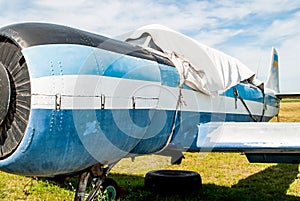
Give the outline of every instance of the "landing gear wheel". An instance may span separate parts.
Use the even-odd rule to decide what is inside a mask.
[[[102,186],[102,200],[105,201],[112,201],[118,199],[120,195],[120,188],[116,182],[112,179],[110,178],[106,178],[103,183]]]
[[[151,171],[146,174],[145,181],[145,187],[152,190],[165,191],[171,191],[175,189],[178,190],[192,190],[201,188],[202,184],[202,181],[200,176],[198,173],[190,171],[178,170],[158,170],[154,171]]]
[[[126,189],[122,188],[120,188],[114,180],[106,177],[108,174],[110,170],[116,163],[111,163],[108,167],[104,168],[103,164],[98,163],[83,171],[80,175],[75,196],[74,201],[84,201],[85,199],[86,198],[86,201],[96,201],[100,200],[105,201],[110,201],[118,199],[119,197],[123,195],[122,192],[126,192]],[[92,188],[90,192],[86,197],[86,196],[85,191],[90,177],[92,177],[92,182],[91,180]]]

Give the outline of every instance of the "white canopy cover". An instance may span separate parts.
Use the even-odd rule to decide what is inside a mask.
[[[209,95],[215,95],[223,92],[229,88],[237,84],[241,81],[254,78],[254,72],[252,71],[238,60],[219,51],[202,44],[195,40],[168,28],[160,25],[148,25],[138,29],[125,39],[128,42],[137,44],[151,51],[158,53],[158,52],[162,53],[172,61],[177,69],[181,77],[181,82],[196,90]]]

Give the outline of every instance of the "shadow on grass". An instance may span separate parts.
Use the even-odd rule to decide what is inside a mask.
[[[235,185],[231,187],[218,186],[213,184],[203,184],[202,189],[197,191],[187,192],[182,191],[170,192],[152,192],[144,188],[144,178],[137,176],[114,174],[109,175],[118,182],[120,186],[125,186],[128,192],[126,194],[121,200],[154,201],[166,201],[189,200],[187,201],[196,200],[214,200],[212,201],[220,200],[224,201],[257,200],[286,200],[284,201],[300,200],[300,197],[290,196],[292,195],[286,195],[287,191],[292,183],[297,179],[298,171],[298,165],[282,164],[278,164],[280,165],[272,166],[260,172],[240,181]]]
[[[230,188],[226,187],[218,186],[212,184],[208,184],[203,186],[203,193],[205,200],[226,200],[231,201],[246,200],[284,200],[288,201],[295,200],[300,200],[300,197],[290,196],[292,195],[286,195],[289,188],[292,183],[297,179],[298,171],[298,165],[284,164],[278,164],[278,165],[270,167],[264,170],[245,179],[241,180],[235,185]]]
[[[240,180],[237,184],[230,187],[220,186],[213,184],[203,184],[201,189],[194,191],[185,191],[175,190],[172,192],[153,192],[144,188],[144,177],[131,175],[119,174],[110,174],[109,177],[114,178],[120,186],[124,186],[127,190],[126,194],[120,201],[179,201],[197,201],[201,200],[208,201],[242,201],[263,200],[283,201],[281,200],[290,201],[299,201],[300,197],[289,195],[286,194],[290,186],[297,178],[299,172],[298,165],[288,164],[277,164],[279,165],[272,166],[262,171],[252,175],[247,178]],[[74,191],[74,187],[76,187],[78,177],[73,177],[63,188]],[[0,192],[0,199],[1,197],[1,190]]]

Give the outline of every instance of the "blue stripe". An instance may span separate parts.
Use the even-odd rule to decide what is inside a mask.
[[[28,128],[23,140],[15,152],[8,158],[0,161],[0,168],[6,171],[24,175],[47,176],[54,174],[63,174],[74,171],[78,171],[88,167],[94,164],[98,161],[102,162],[116,160],[127,156],[128,153],[139,154],[144,154],[157,152],[165,146],[172,131],[172,125],[175,111],[137,110],[59,110],[33,109],[31,113]],[[196,143],[198,129],[197,124],[201,122],[218,121],[252,121],[248,115],[239,115],[215,113],[179,112],[177,116],[176,123],[175,132],[171,143],[181,150],[189,149],[192,150],[198,150]]]
[[[156,62],[125,55],[87,46],[58,44],[59,45],[50,45],[36,46],[24,49],[22,53],[24,55],[32,78],[36,78],[45,76],[64,75],[100,75],[122,78],[142,80],[160,82],[160,71]]]
[[[278,55],[276,54],[274,54],[274,61],[277,61],[278,63]]]
[[[254,88],[244,84],[239,84],[237,85],[232,87],[223,93],[221,96],[225,96],[233,98],[235,98],[234,91],[235,88],[238,92],[240,97],[244,100],[254,101],[260,103],[264,104],[264,98],[266,98],[266,104],[271,106],[278,107],[279,101],[280,100],[275,97],[267,94],[264,95],[260,89]]]
[[[54,174],[63,174],[84,169],[94,164],[98,161],[105,163],[105,161],[111,161],[126,157],[128,153],[139,154],[145,154],[157,152],[165,146],[172,131],[172,127],[175,111],[147,110],[59,110],[35,109],[31,111],[29,123],[27,131],[21,143],[15,152],[8,158],[0,161],[0,168],[6,171],[24,175],[47,176]],[[241,115],[214,113],[179,112],[176,119],[175,130],[172,143],[177,149],[184,150],[199,150],[196,144],[198,129],[197,124],[212,121],[252,121],[248,115]]]
[[[229,97],[235,98],[234,91],[235,88],[238,92],[240,97],[241,97],[245,100],[255,101],[258,102],[263,103],[264,99],[263,93],[258,89],[257,88],[253,88],[247,85],[242,84],[238,84],[238,85],[232,87],[226,91],[222,94],[221,95]]]
[[[164,147],[171,132],[171,127],[172,121],[166,121],[172,119],[175,113],[174,111],[127,110],[62,110],[58,111],[54,110],[38,109],[33,109],[31,113],[27,131],[21,143],[15,152],[8,158],[0,161],[0,168],[5,171],[23,175],[47,176],[55,174],[63,174],[84,169],[94,164],[98,161],[105,164],[105,161],[113,161],[126,157],[128,153],[142,154],[151,153],[158,151]],[[150,115],[153,118],[149,119]]]
[[[164,64],[159,64],[159,66],[161,74],[161,81],[162,85],[163,85],[171,87],[179,87],[180,77],[175,67],[171,66],[163,65]]]
[[[146,81],[161,82],[161,84],[170,87],[178,87],[180,81],[180,77],[175,67],[156,63],[156,62],[129,56],[100,49],[87,46],[58,44],[56,45],[50,45],[36,46],[24,49],[23,52],[28,66],[31,78],[37,78],[47,76],[78,75],[95,75]],[[184,89],[193,90],[185,85],[184,85]]]

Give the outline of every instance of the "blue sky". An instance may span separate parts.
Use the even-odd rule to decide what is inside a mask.
[[[183,1],[169,0],[152,1],[148,0],[130,1],[112,0],[108,1],[92,0],[34,0],[30,1],[14,0],[0,0],[0,26],[22,22],[46,22],[62,24],[109,36],[117,36],[136,29],[141,26],[149,24],[161,24],[183,33],[205,44],[220,50],[239,59],[257,73],[257,78],[265,80],[269,69],[270,51],[273,46],[279,49],[280,63],[281,92],[300,92],[300,69],[298,65],[300,58],[300,0],[254,0],[250,1],[226,0],[219,1],[215,0],[206,1],[188,0]]]

